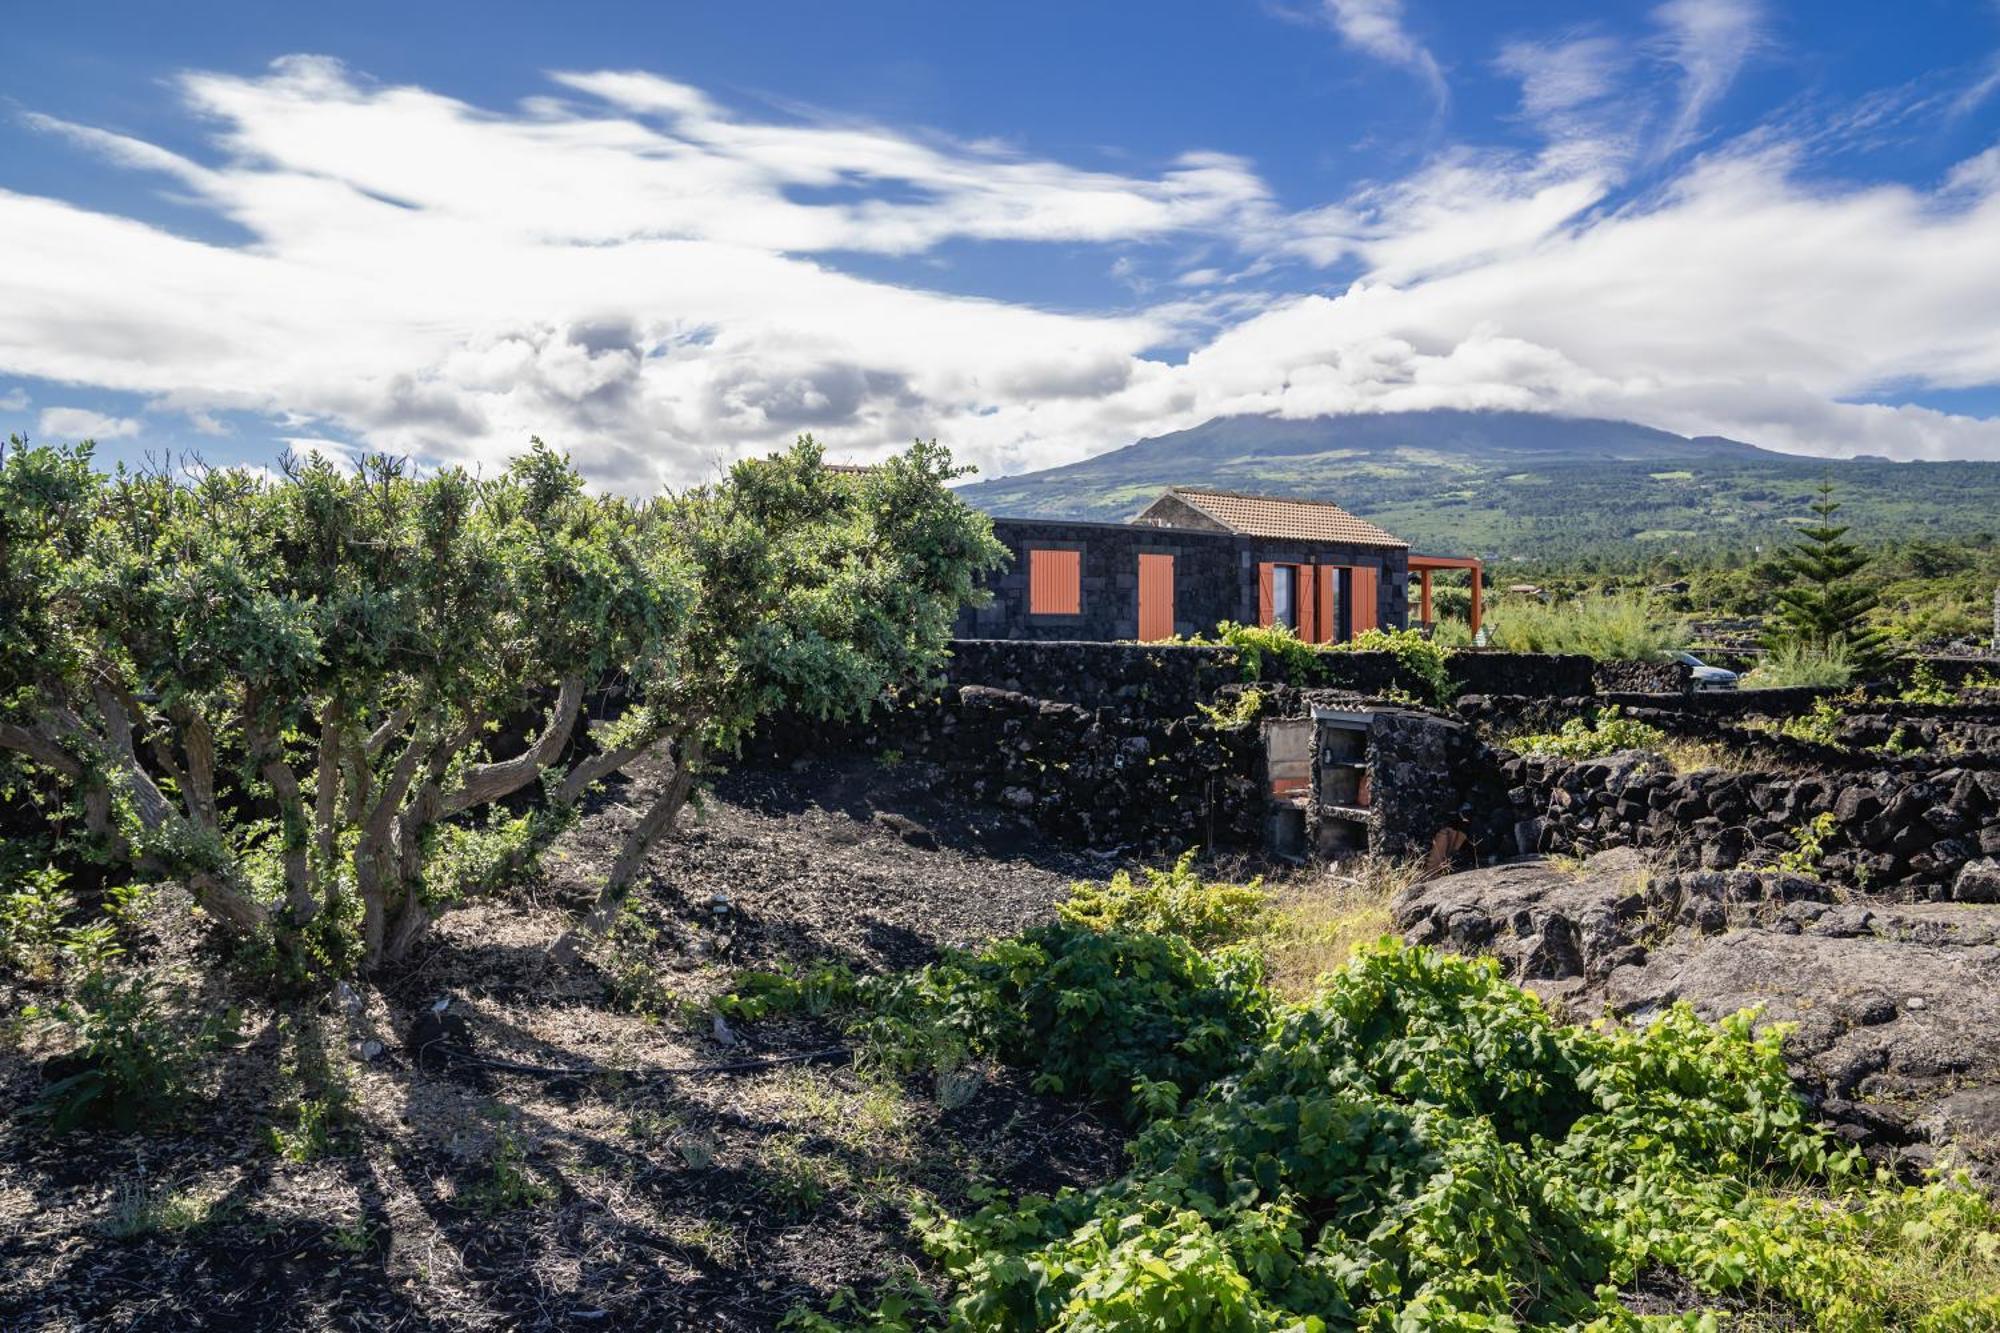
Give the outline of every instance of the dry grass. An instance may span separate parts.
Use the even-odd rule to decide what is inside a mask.
[[[1270,914],[1251,941],[1265,956],[1270,987],[1282,999],[1295,1002],[1311,994],[1322,976],[1345,965],[1358,948],[1390,932],[1390,904],[1396,894],[1426,877],[1421,861],[1365,857],[1339,863],[1320,872],[1299,876],[1271,886]]]
[[[1660,748],[1661,753],[1676,773],[1688,773],[1705,770],[1720,770],[1730,772],[1768,771],[1769,764],[1760,765],[1739,748],[1717,741],[1678,737],[1671,737]]]

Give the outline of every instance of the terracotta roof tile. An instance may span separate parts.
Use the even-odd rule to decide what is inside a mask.
[[[1409,543],[1329,502],[1269,497],[1226,491],[1173,487],[1168,493],[1235,531],[1246,535],[1407,549]]]

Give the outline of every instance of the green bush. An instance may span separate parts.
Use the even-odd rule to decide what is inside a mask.
[[[49,1084],[29,1112],[59,1133],[90,1123],[128,1130],[175,1114],[187,1098],[190,1078],[201,1056],[234,1038],[236,1022],[233,1012],[190,1018],[183,1013],[170,996],[143,971],[116,972],[106,965],[88,967],[71,994],[48,1005],[28,1007],[23,1017],[52,1025],[73,1039],[74,1048],[63,1064],[73,1071]]]
[[[1595,758],[1627,750],[1660,751],[1668,741],[1666,733],[1657,727],[1621,716],[1619,709],[1614,706],[1600,711],[1594,719],[1569,718],[1556,733],[1528,733],[1504,743],[1519,754],[1574,759]]]
[[[1291,627],[1281,624],[1254,626],[1225,621],[1218,624],[1214,638],[1196,638],[1190,642],[1223,645],[1236,653],[1245,683],[1265,679],[1267,665],[1277,665],[1287,680],[1295,684],[1308,684],[1320,678],[1323,668],[1318,657],[1319,648],[1300,638]]]
[[[1913,668],[1910,682],[1898,696],[1898,702],[1926,705],[1949,705],[1958,702],[1958,692],[1943,680],[1929,664],[1920,661]]]
[[[1440,707],[1448,703],[1455,693],[1455,686],[1448,668],[1448,650],[1414,630],[1392,630],[1372,629],[1343,643],[1329,646],[1335,651],[1385,651],[1394,655],[1405,674],[1417,685],[1418,702]]]
[[[1447,665],[1450,650],[1413,630],[1370,629],[1342,643],[1314,644],[1302,639],[1287,625],[1250,626],[1225,621],[1218,625],[1215,637],[1189,641],[1228,647],[1236,653],[1245,682],[1262,681],[1274,666],[1291,684],[1310,685],[1328,680],[1333,671],[1323,654],[1334,652],[1386,652],[1393,655],[1414,690],[1415,702],[1438,707],[1448,702],[1455,690]]]
[[[1835,1149],[1808,1121],[1790,1087],[1777,1032],[1754,1037],[1747,1014],[1711,1027],[1680,1006],[1641,1030],[1562,1027],[1493,965],[1386,943],[1345,970],[1309,1003],[1279,1011],[1264,1044],[1177,1113],[1152,1116],[1134,1145],[1129,1173],[1104,1188],[992,1201],[969,1217],[923,1219],[925,1245],[950,1281],[949,1327],[986,1330],[1567,1329],[1716,1328],[1713,1314],[1639,1319],[1617,1295],[1645,1273],[1672,1272],[1697,1292],[1777,1304],[1820,1330],[1984,1329],[2000,1314],[2000,1209],[1973,1188],[1951,1181],[1905,1190],[1872,1179],[1856,1152]]]
[[[1062,921],[995,942],[975,954],[951,956],[917,973],[862,982],[860,998],[866,1016],[856,1029],[877,1061],[891,1067],[930,1064],[937,1049],[987,1056],[1034,1070],[1036,1090],[1103,1099],[1135,1118],[1170,1092],[1174,1099],[1236,1067],[1244,1049],[1261,1031],[1269,1009],[1257,956],[1239,948],[1204,954],[1180,936],[1097,930]]]
[[[39,982],[51,980],[56,973],[63,921],[75,908],[75,900],[65,887],[66,876],[58,868],[52,866],[24,871],[16,880],[0,888],[0,965],[27,980]]]
[[[1269,898],[1258,878],[1245,885],[1206,883],[1193,869],[1197,851],[1189,850],[1168,870],[1145,867],[1136,881],[1128,871],[1117,871],[1108,883],[1079,882],[1071,884],[1066,899],[1055,905],[1059,920],[1098,931],[1126,930],[1180,935],[1198,948],[1206,949],[1240,941],[1253,931],[1265,913]]]
[[[1584,654],[1600,660],[1658,661],[1686,645],[1688,628],[1679,619],[1661,610],[1646,595],[1629,592],[1579,597],[1551,604],[1529,601],[1510,601],[1493,609],[1487,627],[1490,647],[1515,652]]]
[[[1841,687],[1853,681],[1854,669],[1846,649],[1842,644],[1821,645],[1788,641],[1768,652],[1739,683],[1744,688]]]

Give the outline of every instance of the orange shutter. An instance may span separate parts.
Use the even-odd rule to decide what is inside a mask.
[[[1313,595],[1314,581],[1314,567],[1310,565],[1294,566],[1294,596],[1297,608],[1296,612],[1298,633],[1302,640],[1309,643],[1316,643],[1322,641],[1318,631],[1316,613],[1316,599]]]
[[[1339,630],[1336,607],[1336,587],[1339,574],[1339,567],[1328,565],[1317,566],[1317,620],[1320,642],[1334,642],[1338,638]]]
[[[1076,551],[1034,548],[1029,551],[1029,610],[1031,614],[1052,615],[1072,615],[1080,613],[1080,553]]]
[[[1261,563],[1258,567],[1259,626],[1270,626],[1274,622],[1275,578],[1275,566],[1270,563]]]
[[[1138,555],[1138,636],[1141,641],[1156,641],[1172,638],[1174,631],[1174,558],[1170,554],[1143,554]]]
[[[1377,597],[1378,571],[1373,567],[1353,567],[1351,581],[1352,604],[1349,613],[1351,634],[1356,635],[1378,627]]]

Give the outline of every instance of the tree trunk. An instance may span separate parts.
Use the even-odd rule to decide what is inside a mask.
[[[682,738],[674,772],[665,787],[625,836],[618,856],[591,912],[572,930],[561,936],[551,950],[552,957],[563,964],[574,960],[587,940],[601,937],[610,930],[653,844],[673,827],[693,788],[703,756],[703,746],[698,734]]]

